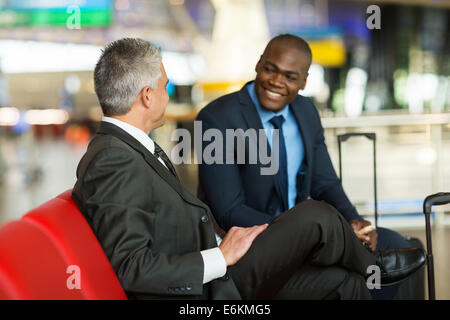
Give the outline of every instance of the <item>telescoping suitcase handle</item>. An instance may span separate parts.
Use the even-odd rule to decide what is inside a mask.
[[[339,165],[339,177],[342,184],[342,170],[341,147],[341,143],[347,141],[349,138],[357,136],[363,136],[370,140],[372,140],[373,144],[373,163],[374,185],[374,209],[375,227],[378,227],[378,211],[377,190],[376,157],[376,133],[346,133],[348,134],[337,135],[338,141]]]
[[[344,142],[350,138],[350,137],[357,136],[364,136],[370,140],[376,141],[376,134],[374,133],[346,133],[348,134],[343,134],[338,136],[338,138],[340,142]]]
[[[427,252],[428,290],[429,295],[429,300],[435,300],[435,289],[434,268],[433,255],[432,250],[431,227],[430,218],[432,206],[436,206],[443,205],[450,203],[450,192],[441,192],[429,196],[424,200],[423,207],[423,211],[425,215],[426,230]]]
[[[441,192],[428,196],[424,201],[423,207],[425,215],[426,214],[430,214],[432,206],[436,206],[443,205],[450,203],[450,192]]]

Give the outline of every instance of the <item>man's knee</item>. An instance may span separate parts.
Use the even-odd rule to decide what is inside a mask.
[[[323,222],[328,223],[333,222],[337,223],[339,219],[339,212],[335,208],[328,204],[322,201],[318,201],[310,199],[308,199],[293,207],[290,211],[296,218],[301,220],[302,223],[309,222]]]

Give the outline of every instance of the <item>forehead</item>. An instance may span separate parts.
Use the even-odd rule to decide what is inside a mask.
[[[284,43],[274,43],[267,47],[264,53],[262,58],[262,62],[264,63],[268,62],[276,65],[280,70],[289,71],[296,71],[298,72],[307,71],[309,67],[309,62],[305,53],[299,50]]]

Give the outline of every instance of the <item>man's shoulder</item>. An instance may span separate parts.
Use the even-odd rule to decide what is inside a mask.
[[[302,116],[306,117],[312,120],[320,121],[320,116],[318,111],[312,99],[308,97],[299,94],[294,100],[291,104],[292,108],[296,109],[297,111],[301,112]]]
[[[101,134],[97,133],[89,143],[86,153],[97,153],[100,151],[112,149],[120,149],[117,151],[123,150],[128,152],[134,150],[131,146],[121,139],[110,134]]]
[[[294,100],[291,104],[294,106],[301,107],[306,109],[309,111],[315,111],[317,110],[312,99],[309,97],[298,94]]]
[[[199,118],[208,113],[214,114],[215,116],[220,115],[234,114],[238,110],[242,107],[239,98],[240,90],[232,93],[224,95],[214,100],[209,103],[201,110],[199,114]]]
[[[112,135],[106,134],[96,134],[90,142],[87,148],[86,152],[80,161],[78,165],[77,172],[77,177],[83,176],[94,161],[95,162],[102,161],[102,159],[108,159],[111,161],[117,158],[126,158],[131,159],[135,153],[132,147],[120,139]]]

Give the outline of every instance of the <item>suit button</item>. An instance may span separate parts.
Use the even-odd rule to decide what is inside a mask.
[[[230,275],[226,274],[220,279],[224,281],[225,281],[229,280],[229,276]]]
[[[188,291],[191,291],[192,289],[192,287],[189,283],[186,287],[187,292]]]
[[[205,215],[201,217],[201,221],[204,223],[208,222],[209,220],[208,216]]]

